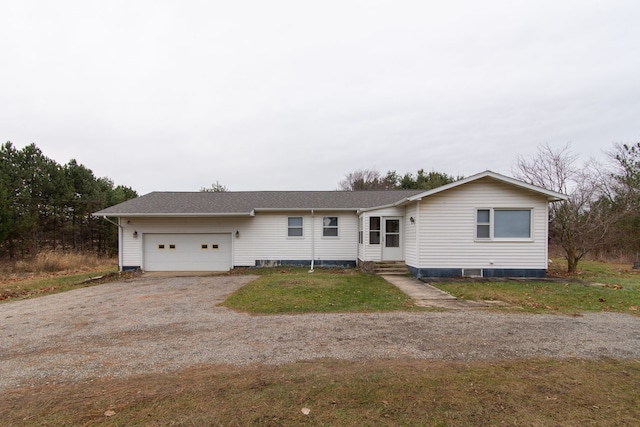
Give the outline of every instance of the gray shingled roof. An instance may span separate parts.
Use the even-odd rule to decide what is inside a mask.
[[[153,192],[94,213],[97,216],[132,216],[149,215],[153,216],[170,215],[180,216],[211,215],[247,215],[257,210],[354,210],[390,205],[420,193],[425,190],[392,190],[388,191],[275,191],[253,192]]]

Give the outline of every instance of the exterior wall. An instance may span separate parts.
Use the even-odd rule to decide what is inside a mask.
[[[185,219],[173,218],[137,218],[122,218],[122,245],[123,251],[121,268],[128,268],[135,267],[144,268],[143,249],[144,234],[151,233],[231,233],[235,235],[236,230],[241,231],[252,218],[189,218]],[[232,237],[232,252],[235,256],[238,247],[237,243],[240,239]],[[138,235],[134,237],[136,230]]]
[[[259,213],[251,220],[246,231],[241,230],[241,238],[236,240],[237,254],[234,258],[235,266],[253,266],[257,260],[264,261],[289,261],[300,260],[309,261],[313,258],[316,262],[329,261],[357,261],[358,228],[356,213],[344,212],[322,212],[313,214],[296,212],[284,213]],[[325,216],[338,216],[338,237],[323,237],[323,228],[322,221]],[[287,237],[289,216],[303,216],[303,237]]]
[[[406,206],[406,211],[404,223],[405,231],[405,262],[409,265],[417,265],[417,261],[419,254],[418,229],[420,222],[419,210],[418,207],[419,205],[418,202],[412,203]],[[415,219],[413,223],[411,222],[411,218]]]
[[[487,178],[484,178],[429,197],[420,202],[418,225],[420,245],[416,263],[410,256],[407,263],[414,274],[422,275],[440,272],[444,275],[456,275],[463,269],[483,269],[484,275],[512,275],[525,276],[531,274],[538,275],[547,268],[547,232],[548,202],[544,196]],[[475,217],[477,208],[532,208],[532,239],[525,241],[481,241],[475,239]]]
[[[287,212],[275,214],[271,213],[258,213],[253,217],[231,218],[123,218],[121,222],[122,226],[122,256],[121,267],[144,267],[143,250],[144,233],[232,233],[232,262],[234,267],[245,266],[255,266],[257,261],[304,261],[309,264],[312,256],[317,263],[333,261],[349,261],[354,265],[357,259],[357,244],[358,240],[357,217],[353,212],[328,212],[316,213],[313,219],[310,213]],[[338,216],[338,237],[323,237],[322,220],[324,216]],[[303,237],[288,237],[288,216],[303,216]],[[136,230],[139,237],[132,237]],[[240,234],[235,237],[236,230]]]
[[[382,244],[373,245],[369,244],[369,217],[405,217],[405,207],[389,207],[391,208],[386,208],[363,212],[359,216],[364,219],[363,230],[363,243],[358,245],[358,256],[360,260],[378,262],[382,260]],[[406,235],[405,231],[407,228],[405,222],[402,223],[403,230],[401,230],[403,233],[402,239],[406,246]]]

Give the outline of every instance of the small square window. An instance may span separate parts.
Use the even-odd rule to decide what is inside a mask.
[[[323,217],[323,237],[338,237],[338,217]]]
[[[208,245],[206,244],[202,244],[201,247],[201,249],[208,249]]]
[[[170,244],[169,247],[169,249],[176,249],[176,245],[174,244]]]
[[[217,244],[212,244],[211,247],[213,249],[218,249],[219,247],[219,245]]]
[[[158,247],[158,249],[165,249],[165,245],[163,244],[159,244]]]
[[[303,217],[288,217],[288,237],[303,237]]]

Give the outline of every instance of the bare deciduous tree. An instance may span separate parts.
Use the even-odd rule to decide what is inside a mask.
[[[201,187],[199,191],[202,192],[227,192],[229,191],[227,187],[221,184],[217,181],[215,182],[217,183],[212,184],[212,186],[208,188],[206,187]]]
[[[396,188],[396,182],[390,182],[393,180],[397,179],[395,173],[390,171],[384,179],[377,169],[360,169],[346,174],[344,179],[339,184],[339,189],[343,191],[357,191],[380,190],[387,190]]]
[[[611,227],[617,220],[616,216],[612,211],[612,194],[609,174],[603,172],[601,166],[593,160],[583,165],[577,164],[578,156],[572,153],[570,143],[556,150],[545,144],[539,147],[536,155],[529,159],[519,156],[513,171],[515,177],[529,183],[568,195],[568,201],[554,203],[550,208],[550,235],[564,250],[569,272],[575,272],[579,261],[587,254],[603,243]]]

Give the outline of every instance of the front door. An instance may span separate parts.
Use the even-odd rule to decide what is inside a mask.
[[[383,240],[382,261],[402,261],[403,259],[402,235],[401,222],[401,218],[383,218]]]

